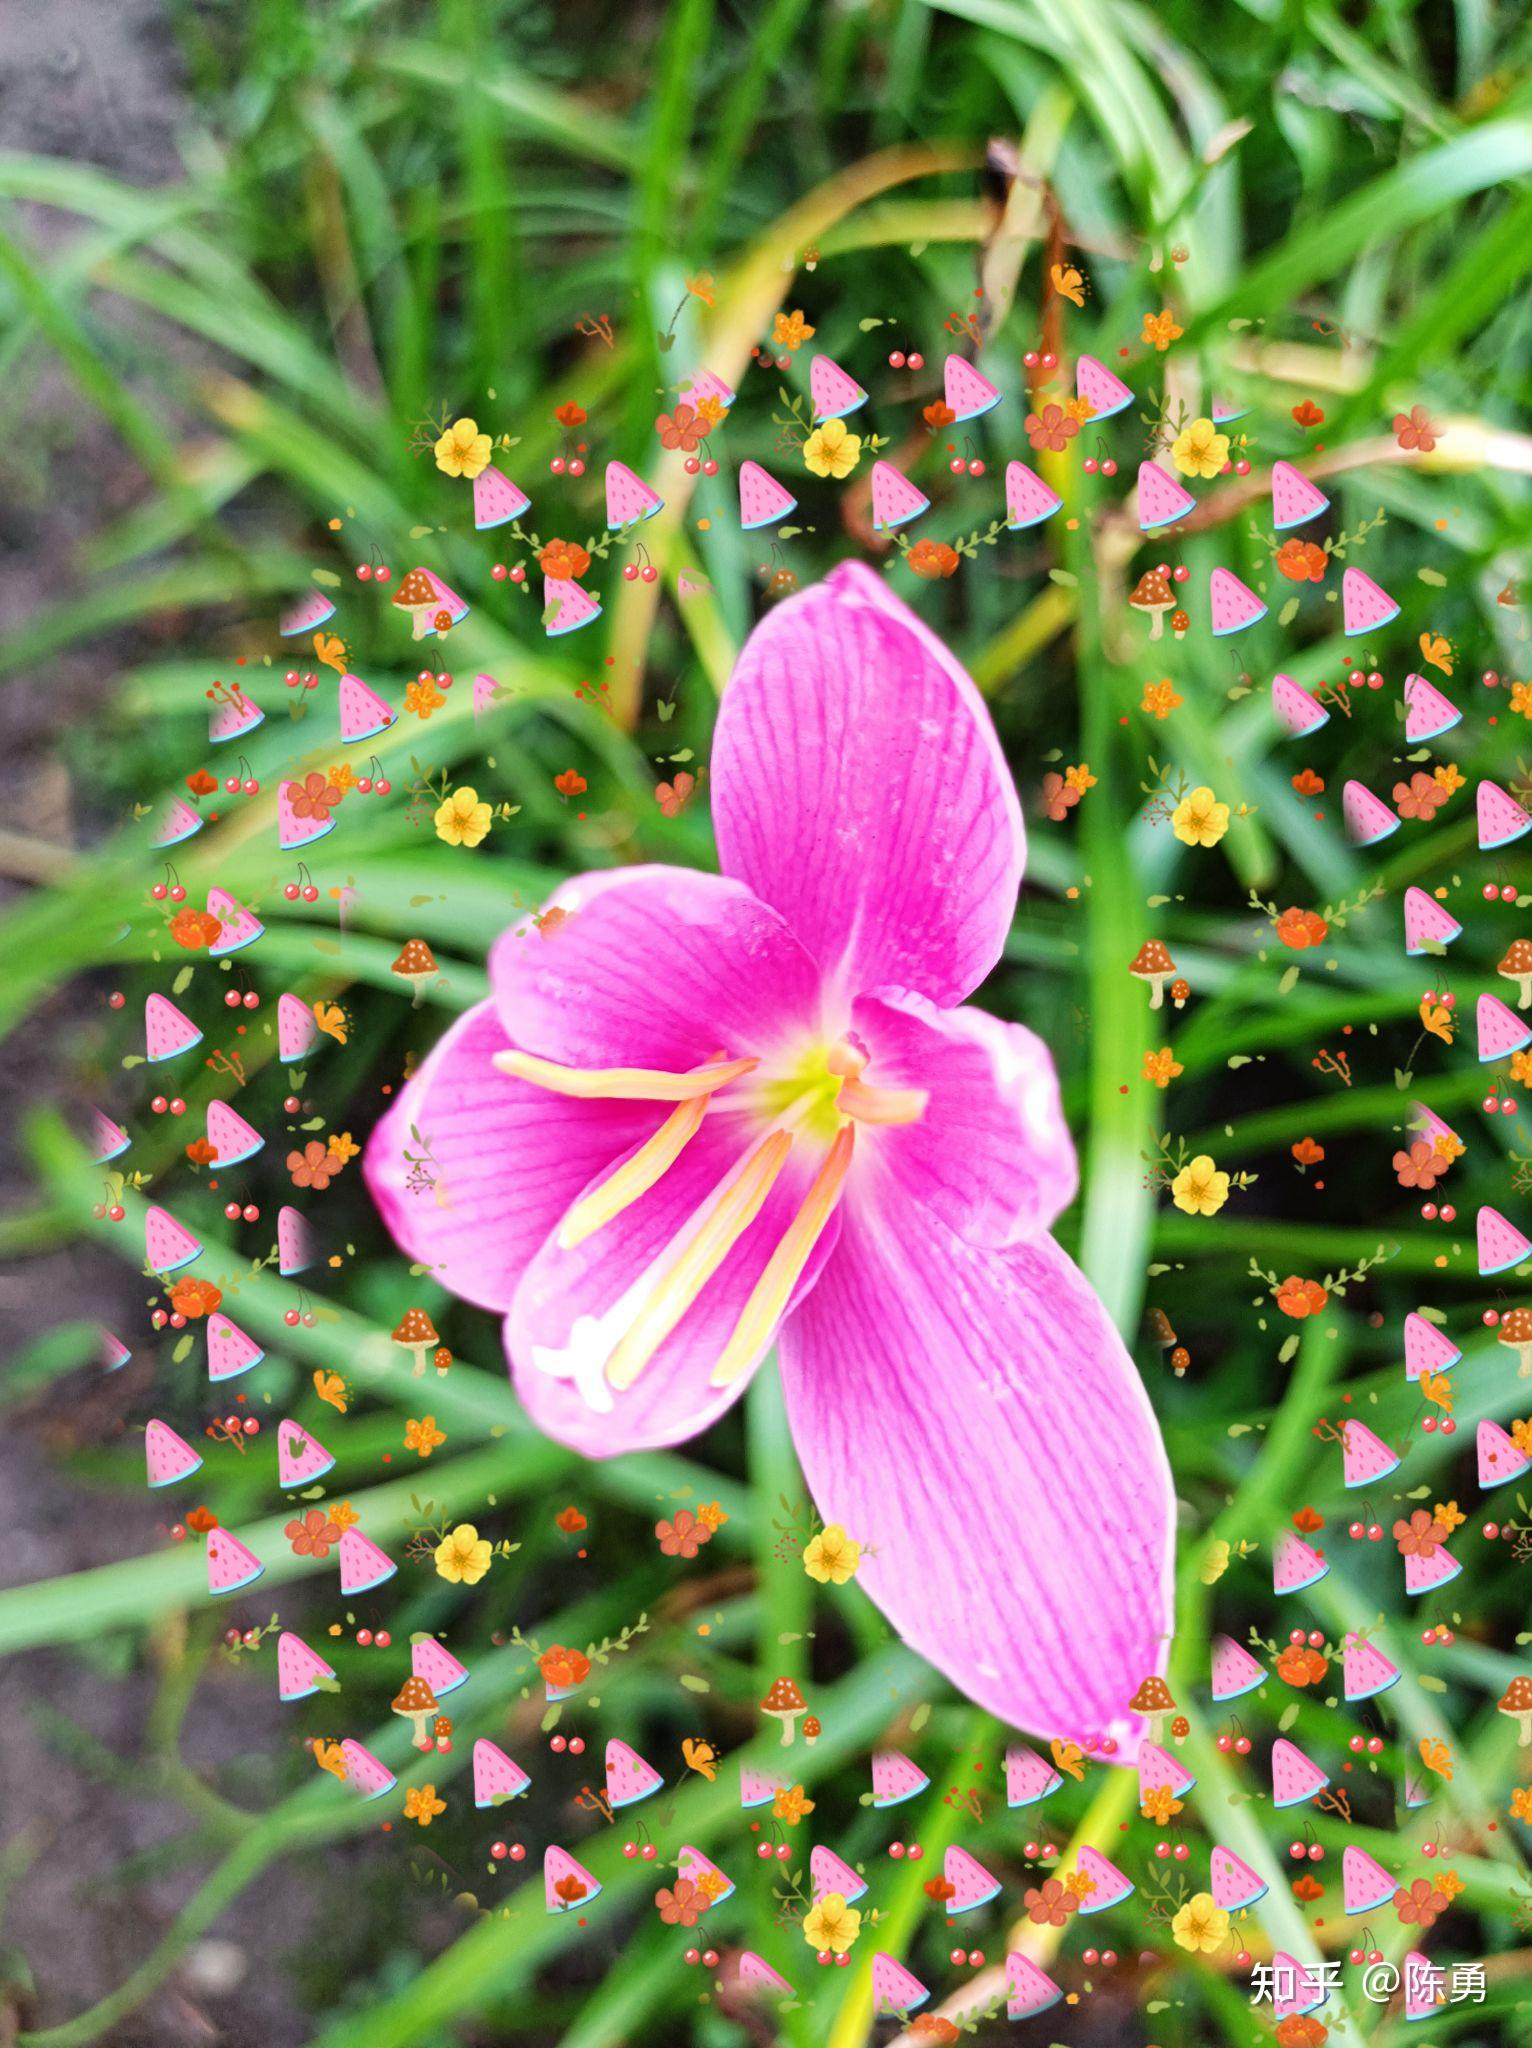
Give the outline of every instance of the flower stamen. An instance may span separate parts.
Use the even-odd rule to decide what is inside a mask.
[[[635,1154],[569,1210],[559,1228],[558,1243],[564,1250],[575,1247],[626,1210],[664,1176],[699,1129],[711,1098],[700,1094],[680,1104]]]
[[[794,1140],[788,1131],[772,1132],[747,1158],[661,1276],[607,1360],[604,1378],[619,1392],[631,1386],[757,1216],[785,1164]]]
[[[707,1096],[754,1070],[759,1063],[754,1057],[709,1063],[682,1073],[632,1068],[581,1069],[564,1065],[518,1050],[509,1050],[494,1054],[494,1064],[500,1071],[557,1094],[582,1099],[621,1099],[683,1102]]]
[[[853,1072],[842,1080],[836,1101],[837,1108],[844,1114],[864,1124],[889,1126],[913,1123],[920,1120],[929,1099],[928,1090],[875,1087],[865,1083]]]
[[[839,1200],[850,1167],[855,1139],[854,1125],[847,1124],[841,1127],[799,1210],[770,1257],[709,1379],[713,1387],[727,1386],[752,1365],[769,1342],[786,1309],[794,1289]]]

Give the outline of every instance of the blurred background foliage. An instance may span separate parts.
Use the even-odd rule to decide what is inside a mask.
[[[0,362],[16,496],[12,520],[69,484],[69,426],[19,462],[31,405],[62,376],[73,418],[106,426],[141,480],[126,502],[101,503],[74,560],[39,564],[0,655],[15,692],[42,692],[83,651],[101,686],[58,740],[85,826],[57,845],[45,817],[6,835],[0,1021],[18,1052],[44,1037],[62,1092],[122,1114],[269,1360],[248,1383],[330,1440],[367,1532],[396,1549],[417,1517],[410,1495],[521,1544],[473,1596],[406,1569],[392,1587],[391,1634],[445,1627],[473,1674],[452,1756],[418,1760],[388,1723],[399,1660],[330,1642],[335,1606],[292,1555],[257,1460],[227,1457],[207,1472],[207,1499],[268,1560],[239,1623],[263,1622],[274,1605],[332,1654],[344,1685],[344,1728],[324,1696],[273,1721],[269,1650],[235,1670],[195,1554],[169,1544],[0,1594],[0,1650],[85,1658],[88,1682],[149,1680],[136,1766],[71,1733],[66,1702],[49,1741],[69,1767],[153,1790],[172,1834],[111,1881],[129,1890],[165,1870],[187,1879],[160,1940],[82,2015],[47,1983],[29,2005],[23,1959],[7,1962],[24,2041],[72,2046],[173,2037],[132,2019],[210,1931],[241,1921],[246,1888],[275,1870],[312,1902],[308,1929],[284,1954],[262,1958],[287,1980],[293,2032],[321,2047],[773,2039],[771,2024],[704,1998],[647,1900],[655,1871],[571,1812],[514,1623],[547,1644],[648,1630],[614,1659],[588,1718],[592,1758],[618,1729],[678,1771],[686,1734],[708,1734],[729,1760],[681,1789],[660,1837],[715,1852],[742,1882],[708,1924],[718,1946],[752,1945],[803,1987],[776,2037],[795,2044],[864,2042],[872,2025],[866,1954],[874,1945],[970,2007],[994,1995],[1003,1922],[983,1930],[988,1972],[958,1972],[921,1884],[959,1837],[1020,1889],[1022,1829],[992,1795],[980,1821],[938,1791],[983,1766],[993,1784],[1004,1735],[890,1640],[856,1589],[813,1601],[780,1553],[782,1503],[802,1500],[774,1386],[677,1455],[589,1468],[533,1436],[505,1383],[492,1321],[415,1280],[381,1240],[354,1172],[317,1213],[341,1260],[308,1329],[117,1062],[130,1035],[100,1007],[127,991],[127,1019],[167,977],[143,821],[129,816],[198,765],[207,690],[239,673],[268,713],[245,750],[263,789],[175,852],[198,901],[211,883],[259,907],[268,934],[241,962],[269,1000],[281,986],[338,1001],[349,1020],[302,1089],[332,1129],[361,1133],[448,1014],[483,993],[487,941],[566,872],[613,861],[713,859],[704,802],[667,820],[656,781],[705,761],[714,705],[771,577],[808,582],[850,552],[874,556],[862,472],[820,484],[777,446],[778,388],[803,391],[812,348],[782,371],[752,362],[779,309],[801,308],[874,403],[866,416],[936,501],[920,532],[956,538],[1002,510],[1005,461],[1027,455],[1022,352],[1091,351],[1125,370],[1143,400],[1100,435],[1118,476],[1085,476],[1092,433],[1047,466],[1067,516],[1001,537],[946,582],[895,584],[962,654],[988,696],[1033,824],[1028,889],[986,1001],[1055,1047],[1086,1174],[1063,1237],[1076,1247],[1135,1347],[1163,1421],[1184,1506],[1181,1628],[1170,1682],[1192,1719],[1192,1874],[1220,1838],[1271,1877],[1250,1948],[1333,1952],[1339,1922],[1317,1931],[1291,1900],[1283,1836],[1212,1744],[1204,1678],[1210,1629],[1270,1635],[1269,1542],[1301,1503],[1342,1516],[1338,1461],[1311,1438],[1344,1384],[1385,1436],[1417,1428],[1397,1342],[1402,1315],[1428,1301],[1447,1315],[1467,1356],[1453,1441],[1415,1432],[1408,1481],[1472,1496],[1472,1425],[1518,1405],[1505,1355],[1479,1329],[1472,1247],[1422,1220],[1389,1166],[1417,1092],[1457,1126],[1469,1157],[1453,1170],[1464,1219],[1482,1199],[1517,1215],[1526,1122],[1478,1108],[1484,1080],[1468,1045],[1421,1047],[1417,1006],[1438,962],[1409,963],[1399,942],[1400,893],[1450,883],[1466,931],[1449,971],[1461,1002],[1491,983],[1520,914],[1479,898],[1526,863],[1478,854],[1472,782],[1527,766],[1479,673],[1524,668],[1529,444],[1523,432],[1532,308],[1532,165],[1524,12],[1487,1],[1372,7],[1079,0],[172,0],[165,61],[181,68],[181,168],[143,185],[83,156],[0,155]],[[1441,1824],[1465,1885],[1442,1954],[1491,1958],[1485,2005],[1445,2012],[1433,2038],[1486,2043],[1512,2036],[1525,1977],[1524,1845],[1504,1819],[1516,1732],[1493,1701],[1515,1667],[1526,1565],[1465,1533],[1450,1648],[1392,1631],[1407,1681],[1379,1707],[1387,1749],[1356,1795],[1356,1826],[1317,1823],[1383,1855]],[[457,676],[491,672],[505,687],[477,725],[464,687],[376,742],[392,801],[352,797],[313,865],[321,900],[289,904],[274,849],[278,778],[340,758],[322,690],[294,717],[275,613],[317,568],[333,583],[353,667],[399,703],[415,657],[378,594],[353,580],[359,562],[437,567],[474,607],[449,649]],[[1268,2040],[1231,1953],[1193,1961],[1146,1914],[1157,1879],[1129,1773],[1092,1770],[1051,1811],[1059,1840],[1093,1839],[1142,1882],[1092,1936],[1125,1963],[1110,1978],[1079,1961],[1082,1936],[1029,1927],[1019,1942],[1081,1991],[1082,2006],[1039,2024],[1038,2041]],[[581,636],[549,641],[533,600],[491,577],[505,538],[471,530],[466,492],[411,449],[423,421],[465,413],[517,441],[503,465],[532,493],[537,530],[583,539],[603,527],[600,478],[610,456],[650,476],[668,500],[641,536],[662,572],[655,586],[593,572],[606,613]],[[866,1861],[885,1920],[839,1972],[779,1924],[736,1806],[735,1763],[764,1758],[753,1705],[779,1670],[811,1680],[826,1735],[799,1765],[820,1807],[813,1836]],[[1266,471],[1320,446],[1334,532],[1386,517],[1353,557],[1402,601],[1379,645],[1358,646],[1387,679],[1306,744],[1279,742],[1265,686],[1278,667],[1312,688],[1343,682],[1336,575],[1300,593],[1272,571]],[[1342,780],[1403,774],[1394,718],[1417,634],[1444,634],[1468,715],[1435,755],[1470,788],[1433,823],[1361,855],[1345,846]],[[1250,478],[1216,479],[1174,549],[1140,546],[1120,507],[1159,405],[1247,407]],[[154,1358],[140,1286],[109,1422],[61,1451],[82,1519],[134,1486],[151,1411],[195,1436],[209,1411],[199,1367]],[[123,1227],[90,1220],[100,1176],[84,1166],[65,1119],[29,1088],[22,1125],[33,1184],[2,1244],[20,1262],[83,1232],[119,1253],[140,1241],[142,1200]],[[356,1732],[451,1804],[420,1846],[315,1773],[303,1741]],[[937,396],[952,322],[977,312],[1005,404],[970,429],[984,480],[954,479],[920,407]],[[450,1441],[418,1474],[378,1478],[419,1384],[401,1374],[386,1342],[400,1310],[426,1303],[459,1360],[429,1403]],[[705,362],[739,388],[715,484],[689,478],[652,423]],[[923,1761],[925,1866],[888,1865],[888,1823],[859,1805],[867,1750],[889,1734]],[[526,1755],[535,1779],[521,1868],[486,1868],[507,1816],[475,1815],[464,1772],[476,1733]],[[1391,1546],[1352,1551],[1332,1525],[1332,1570],[1303,1618],[1339,1636],[1397,1599]],[[520,809],[473,855],[446,848],[407,801],[412,761]],[[50,1327],[16,1359],[6,1389],[36,1423],[80,1403],[84,1324]],[[1155,815],[1149,762],[1249,809],[1215,853],[1179,846]],[[1188,1217],[1155,1188],[1161,1143],[1258,1177],[1219,1217]],[[1321,1279],[1386,1251],[1293,1349],[1252,1262]],[[1147,650],[1130,580],[1163,553],[1185,562],[1196,625]],[[788,542],[741,534],[733,472],[747,455],[788,476],[801,498]],[[608,1887],[583,1928],[542,1913],[538,1851],[568,1840]],[[645,1532],[675,1504],[722,1498],[718,1548],[685,1578]],[[1215,642],[1197,613],[1217,562],[1258,586],[1269,616],[1233,643]],[[1288,954],[1251,893],[1322,911],[1386,885],[1320,949]],[[1150,933],[1160,936],[1194,995],[1184,1012],[1153,1015],[1126,965]],[[1403,1764],[1445,1736],[1459,1767],[1423,1816],[1396,1816]],[[389,975],[402,940],[431,940],[445,981],[419,1015]],[[290,1081],[256,1031],[242,1111],[274,1128]],[[1086,761],[1097,784],[1061,825],[1037,815],[1047,769]],[[589,413],[587,475],[550,479],[560,403]],[[1389,428],[1423,404],[1442,424],[1432,455],[1405,457]],[[359,1397],[343,1426],[307,1391],[315,1367],[339,1369]],[[1343,2041],[1393,2040],[1398,2015],[1328,2008]],[[1293,1694],[1295,1739],[1337,1750],[1339,1721]],[[1164,1094],[1139,1079],[1145,1051],[1170,1043],[1185,1073]],[[1168,676],[1185,699],[1163,726],[1138,711],[1144,682]],[[1185,333],[1167,357],[1139,340],[1144,315],[1172,309]],[[566,1497],[590,1516],[590,1563],[552,1525]],[[1143,1325],[1162,1310],[1192,1358],[1183,1379]],[[182,1723],[213,1699],[218,1740],[188,1759]],[[201,967],[186,1001],[216,1031],[217,969]],[[1054,261],[1088,280],[1081,309],[1049,287]],[[1220,1541],[1262,1546],[1208,1584]],[[583,817],[553,777],[571,766],[589,781]],[[243,2033],[237,1994],[211,2007],[231,2042]],[[1247,1723],[1271,1734],[1284,1700],[1252,1701]],[[1299,1175],[1290,1147],[1312,1137],[1324,1169]],[[1326,806],[1289,779],[1307,764],[1327,780]],[[886,367],[893,347],[924,354],[925,371]]]

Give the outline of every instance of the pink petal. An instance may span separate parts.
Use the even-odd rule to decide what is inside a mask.
[[[666,1113],[666,1104],[583,1101],[557,1096],[504,1075],[492,1065],[493,1055],[509,1045],[491,1002],[474,1007],[447,1031],[374,1131],[362,1161],[368,1187],[390,1233],[409,1258],[439,1269],[436,1275],[449,1290],[482,1307],[505,1310],[523,1271],[558,1220],[588,1181],[656,1129]],[[430,1147],[437,1187],[411,1190],[405,1150],[417,1155],[424,1149],[410,1133],[412,1123]]]
[[[616,1315],[599,1342],[590,1320],[610,1313],[760,1137],[760,1124],[714,1110],[663,1178],[627,1210],[578,1246],[565,1250],[551,1236],[527,1269],[505,1324],[505,1344],[517,1390],[537,1427],[590,1457],[606,1457],[683,1440],[710,1426],[744,1392],[749,1370],[723,1389],[709,1386],[710,1376],[767,1261],[798,1208],[823,1149],[797,1147],[755,1219],[629,1389],[613,1390],[600,1378],[600,1366],[622,1324]],[[561,1351],[584,1335],[593,1395],[611,1404],[604,1410],[593,1405],[571,1378],[559,1378],[537,1362],[538,1349]],[[836,1240],[839,1218],[833,1216],[794,1292],[794,1303],[811,1287]]]
[[[783,920],[741,884],[718,876],[659,866],[641,866],[576,877],[556,890],[549,906],[566,911],[564,920],[540,930],[530,921],[501,935],[490,952],[492,995],[509,1036],[520,1049],[569,1065],[600,1067],[624,1065],[683,1072],[721,1052],[738,1056],[817,1030],[820,977]]]
[[[931,631],[865,566],[850,562],[767,616],[750,635],[725,693],[712,747],[713,811],[721,865],[780,911],[846,997],[885,984],[915,989],[944,1004],[960,1002],[996,964],[1009,926],[1024,864],[1024,829],[1015,791],[987,711],[972,681]]]
[[[1111,1733],[1126,1745],[1135,1726],[1126,1704],[1142,1678],[1163,1668],[1172,1621],[1173,1488],[1158,1430],[1135,1368],[1088,1283],[1050,1237],[998,1252],[971,1248],[919,1207],[877,1214],[858,1197],[845,1211],[840,1241],[813,1290],[784,1325],[779,1348],[793,1438],[820,1515],[868,1546],[858,1577],[904,1639],[984,1707],[1017,1727],[1047,1738]]]
[[[1045,1230],[1076,1193],[1077,1171],[1073,1144],[1063,1117],[1052,1059],[1042,1041],[1022,1026],[1002,1022],[975,1008],[940,1009],[920,996],[897,989],[859,998],[852,1010],[852,1028],[870,1053],[863,1079],[870,1087],[926,1090],[929,1098],[920,1121],[872,1132],[870,1148],[893,1181],[897,1199],[922,1202],[971,1244],[1005,1245]]]

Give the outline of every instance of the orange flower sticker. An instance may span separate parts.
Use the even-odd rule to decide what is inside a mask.
[[[1329,564],[1329,557],[1318,543],[1297,538],[1289,538],[1280,546],[1274,564],[1282,576],[1292,581],[1318,583],[1323,581]]]
[[[914,574],[926,580],[946,579],[952,576],[959,566],[960,558],[956,551],[947,543],[921,538],[910,547],[905,558],[906,564]]]
[[[539,1672],[546,1684],[560,1690],[570,1689],[583,1684],[590,1674],[591,1662],[588,1656],[578,1650],[555,1644],[542,1653],[538,1659]]]
[[[1283,1280],[1276,1294],[1276,1305],[1282,1313],[1294,1319],[1304,1319],[1323,1310],[1329,1298],[1325,1289],[1316,1281],[1292,1275]]]
[[[171,939],[184,949],[195,951],[214,944],[222,931],[221,921],[209,912],[187,905],[176,913],[169,926]]]
[[[1302,950],[1322,944],[1328,935],[1329,927],[1325,919],[1316,912],[1293,906],[1281,913],[1274,926],[1276,936],[1283,945],[1295,950]]]
[[[590,554],[580,544],[555,537],[545,545],[538,557],[539,564],[545,576],[554,581],[579,579],[590,567]]]
[[[170,1300],[174,1310],[190,1319],[195,1319],[211,1313],[220,1306],[222,1298],[221,1290],[209,1280],[188,1277],[177,1282],[171,1290]]]

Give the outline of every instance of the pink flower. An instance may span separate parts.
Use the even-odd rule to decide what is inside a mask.
[[[1024,822],[998,741],[974,684],[938,639],[867,567],[851,563],[770,613],[750,636],[722,702],[709,766],[721,875],[650,865],[576,877],[555,891],[558,925],[518,923],[490,951],[491,996],[449,1028],[374,1131],[365,1162],[371,1191],[400,1246],[472,1302],[499,1311],[516,1391],[539,1428],[597,1458],[682,1442],[718,1420],[775,1345],[793,1437],[817,1511],[864,1545],[858,1578],[905,1641],[998,1717],[1046,1736],[1086,1728],[1132,1737],[1127,1700],[1165,1656],[1174,1498],[1164,1451],[1138,1376],[1102,1304],[1047,1231],[1076,1188],[1076,1165],[1049,1053],[1033,1034],[966,1004],[1002,954],[1024,866]],[[450,1205],[423,1204],[410,1195],[411,1126],[427,1132]],[[955,1496],[969,1505],[962,1543],[941,1543]]]

